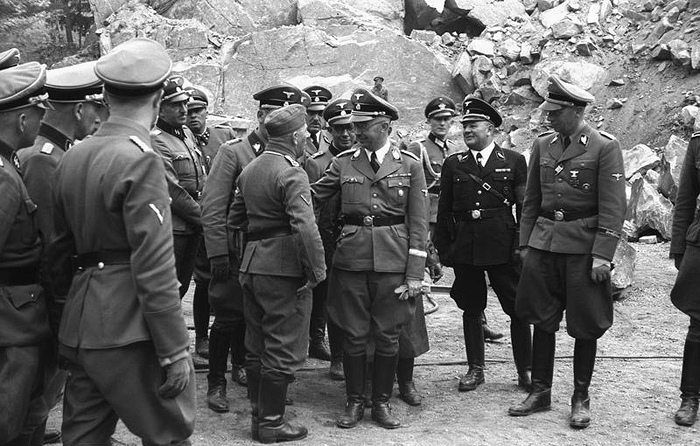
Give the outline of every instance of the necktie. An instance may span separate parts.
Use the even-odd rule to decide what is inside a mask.
[[[317,150],[319,147],[319,134],[317,133],[312,135],[312,141],[314,145],[316,148]]]
[[[370,159],[370,164],[372,168],[375,173],[379,170],[380,166],[375,152],[372,152]]]
[[[481,153],[482,152],[478,152],[476,156],[476,160],[479,171],[480,173],[483,166],[483,157]]]

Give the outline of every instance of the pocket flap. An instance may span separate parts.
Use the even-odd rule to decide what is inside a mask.
[[[15,308],[19,309],[28,303],[35,302],[39,299],[43,290],[40,284],[32,284],[28,285],[14,286],[3,287],[2,290],[9,298]]]
[[[25,206],[28,214],[33,214],[37,209],[38,208],[36,204],[29,198],[28,198],[24,200]]]
[[[181,153],[179,153],[173,156],[173,161],[190,160],[191,160],[190,156],[187,154]]]
[[[389,178],[387,179],[388,187],[410,187],[410,179],[401,177],[397,177],[399,178]]]
[[[578,168],[581,169],[594,169],[596,165],[596,160],[576,160],[572,161],[572,167]]]
[[[512,181],[514,178],[514,173],[512,172],[498,172],[493,175],[494,180],[503,181]]]

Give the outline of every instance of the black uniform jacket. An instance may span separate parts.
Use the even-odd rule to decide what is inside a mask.
[[[527,174],[527,165],[524,157],[516,152],[501,148],[496,145],[485,165],[479,170],[477,163],[470,151],[460,152],[449,156],[442,165],[441,184],[441,193],[439,198],[436,235],[436,246],[441,258],[451,264],[465,264],[479,266],[504,264],[510,262],[513,248],[517,246],[517,223],[512,211],[515,205],[515,215],[519,219],[523,201]],[[484,184],[480,184],[472,176],[478,177]],[[498,192],[502,198],[493,193]]]

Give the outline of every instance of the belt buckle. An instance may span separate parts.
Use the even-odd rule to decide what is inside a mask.
[[[368,216],[364,216],[362,222],[364,226],[372,226],[374,217],[370,215],[366,215]]]
[[[554,217],[555,221],[563,221],[564,219],[564,212],[561,210],[558,210],[554,211]]]
[[[471,210],[471,215],[472,219],[476,220],[481,218],[481,209]]]

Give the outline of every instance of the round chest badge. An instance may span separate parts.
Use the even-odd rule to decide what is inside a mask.
[[[582,186],[582,190],[585,192],[590,192],[591,190],[591,185],[588,183],[584,183]]]

